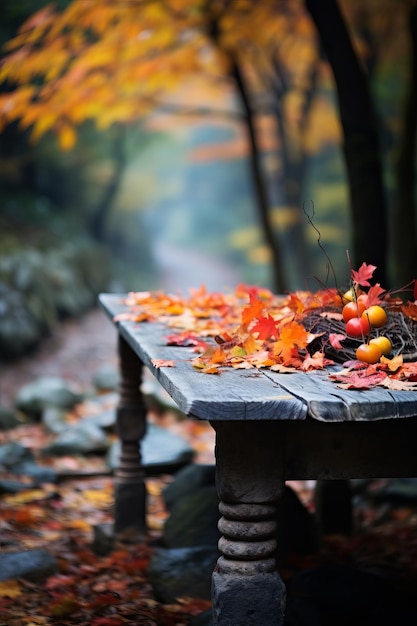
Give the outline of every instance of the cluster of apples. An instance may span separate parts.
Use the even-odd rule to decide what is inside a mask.
[[[387,314],[384,308],[379,305],[375,305],[367,306],[367,294],[362,294],[358,295],[350,291],[345,294],[344,299],[345,303],[342,310],[342,314],[345,325],[347,335],[356,338],[363,338],[363,343],[356,349],[356,358],[361,361],[371,364],[377,363],[380,359],[382,355],[388,355],[392,349],[392,345],[390,339],[384,335],[379,335],[379,329],[385,326],[387,322]],[[378,329],[378,336],[369,339],[373,329]]]

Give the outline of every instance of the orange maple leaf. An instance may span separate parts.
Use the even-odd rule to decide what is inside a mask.
[[[318,369],[324,369],[327,365],[334,364],[334,361],[330,360],[331,359],[326,358],[323,352],[315,352],[312,357],[308,355],[304,360],[302,364],[302,371],[308,371]]]
[[[215,364],[218,363],[222,363],[226,360],[227,356],[223,349],[219,345],[214,352],[211,357],[211,362]]]
[[[265,305],[257,296],[252,293],[249,293],[249,297],[250,301],[248,306],[244,307],[242,314],[242,321],[246,326],[250,324],[253,320],[258,319],[261,315]]]
[[[279,355],[285,362],[298,355],[295,349],[300,348],[302,349],[306,347],[308,339],[308,333],[302,325],[294,321],[292,321],[283,327],[280,333],[278,341],[274,343],[273,351],[275,355]]]

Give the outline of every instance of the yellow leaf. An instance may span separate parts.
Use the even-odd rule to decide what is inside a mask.
[[[111,490],[108,491],[96,489],[87,489],[83,491],[83,496],[91,503],[97,506],[103,506],[105,507],[113,505],[113,494]]]
[[[60,128],[58,132],[58,140],[61,150],[66,151],[71,150],[74,146],[76,142],[77,136],[75,129],[71,126],[67,124],[63,124]]]
[[[76,520],[71,520],[66,523],[66,526],[71,529],[85,531],[89,532],[91,529],[91,524],[90,524],[86,521],[82,519],[74,519]]]
[[[47,496],[47,492],[40,489],[29,489],[27,490],[19,492],[21,493],[5,496],[3,500],[7,505],[12,506],[19,506],[31,502],[43,499]]]
[[[22,592],[21,586],[17,580],[9,580],[7,581],[0,581],[0,597],[7,597],[12,598],[20,596]]]

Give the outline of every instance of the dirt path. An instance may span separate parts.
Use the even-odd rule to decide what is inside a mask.
[[[68,320],[57,328],[52,336],[44,341],[38,350],[30,355],[11,363],[0,365],[0,406],[9,407],[13,405],[15,396],[20,387],[41,376],[57,376],[65,378],[84,390],[89,388],[93,375],[103,364],[117,365],[117,354],[116,347],[117,343],[116,332],[110,321],[100,309],[95,309],[78,320]]]
[[[18,389],[39,376],[60,376],[72,382],[83,390],[89,388],[93,374],[104,364],[117,365],[117,334],[109,320],[100,309],[95,309],[79,319],[66,321],[58,326],[51,337],[43,341],[39,349],[29,355],[10,363],[0,364],[0,407],[12,407]],[[234,287],[240,280],[239,272],[222,261],[201,253],[186,250],[165,244],[156,245],[156,258],[160,276],[157,288],[176,291],[181,290],[185,292],[191,287],[198,288],[204,283],[209,290],[220,290]]]

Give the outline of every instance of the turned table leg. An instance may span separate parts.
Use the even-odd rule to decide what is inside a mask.
[[[121,444],[121,452],[118,466],[115,473],[115,535],[128,531],[146,533],[146,489],[144,480],[145,474],[141,463],[140,442],[146,432],[146,407],[141,389],[142,371],[143,367],[140,360],[123,337],[119,335],[118,343],[121,379],[119,393],[119,401],[117,409],[117,431]]]
[[[222,516],[219,522],[219,528],[222,534],[219,545],[222,555],[219,559],[212,578],[213,622],[215,626],[282,626],[284,622],[285,598],[285,588],[276,568],[277,504],[284,490],[284,484],[274,451],[276,436],[274,438],[274,424],[270,422],[239,421],[235,422],[211,422],[216,431],[216,480],[220,502],[219,509]]]

